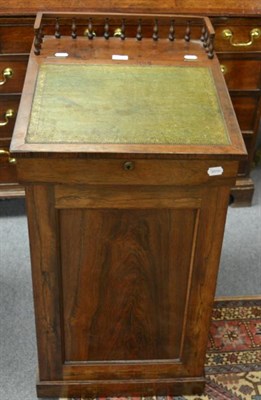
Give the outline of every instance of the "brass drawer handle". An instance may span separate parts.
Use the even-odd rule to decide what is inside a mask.
[[[12,78],[13,74],[13,70],[10,68],[9,67],[5,68],[2,72],[2,77],[3,77],[0,81],[0,85],[4,85],[7,81],[7,80]]]
[[[5,126],[9,123],[9,119],[12,118],[14,118],[15,114],[14,110],[10,109],[9,109],[5,112],[4,117],[5,121],[3,122],[0,121],[0,127]]]
[[[231,45],[235,47],[246,47],[251,46],[254,42],[254,40],[257,40],[261,35],[261,30],[257,28],[255,28],[250,31],[250,40],[247,42],[234,42],[233,39],[234,39],[233,36],[234,35],[230,29],[224,29],[222,33],[222,37],[225,39],[229,40]]]
[[[11,156],[9,151],[2,149],[0,149],[0,155],[3,155],[8,157],[8,161],[10,164],[14,164],[16,163],[16,159],[12,157]]]

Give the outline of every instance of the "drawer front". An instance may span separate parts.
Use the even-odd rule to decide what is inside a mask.
[[[155,160],[135,159],[84,159],[38,158],[19,158],[17,164],[19,171],[19,176],[20,182],[39,182],[62,183],[77,184],[100,185],[126,185],[130,186],[141,185],[169,185],[180,186],[208,184],[210,185],[227,184],[233,183],[237,172],[238,165],[238,161],[210,160],[167,160],[159,159]],[[213,169],[219,167],[220,173],[212,175]]]
[[[3,95],[1,96],[0,97],[0,138],[3,139],[9,139],[11,138],[14,127],[16,117],[19,105],[20,99],[20,95]]]
[[[242,60],[234,59],[223,59],[221,54],[219,56],[219,60],[221,65],[221,69],[225,78],[227,86],[231,90],[255,90],[261,88],[261,60],[248,60],[240,59]]]
[[[29,53],[31,48],[34,35],[33,26],[34,22],[34,18],[16,18],[0,17],[0,54],[23,53]]]
[[[0,137],[0,149],[8,149],[10,148],[11,138],[9,137]]]
[[[258,107],[259,97],[257,94],[256,96],[252,95],[246,96],[230,93],[235,112],[241,129],[243,131],[253,131],[255,130]]]
[[[215,49],[218,53],[220,51],[229,52],[233,51],[240,52],[255,52],[261,50],[261,18],[221,18],[217,19],[214,19],[213,22],[216,34],[215,37]]]
[[[24,53],[28,54],[31,48],[33,39],[33,34],[32,27],[22,26],[24,27],[11,27],[0,29],[0,54]]]
[[[3,93],[21,93],[22,91],[25,76],[26,72],[28,57],[26,56],[15,56],[11,57],[5,56],[0,56],[0,95]]]

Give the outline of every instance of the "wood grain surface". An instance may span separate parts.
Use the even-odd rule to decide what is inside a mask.
[[[64,210],[60,212],[62,255],[62,268],[64,299],[63,304],[64,315],[66,360],[72,361],[93,360],[125,360],[178,359],[180,353],[188,287],[196,210],[138,210]],[[78,238],[78,252],[74,251],[76,238]],[[178,249],[183,248],[182,258]],[[178,228],[182,222],[182,229]]]

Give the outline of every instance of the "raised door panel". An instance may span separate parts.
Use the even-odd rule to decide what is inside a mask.
[[[60,248],[61,272],[63,352],[64,360],[63,372],[65,380],[78,379],[129,379],[141,374],[145,379],[181,376],[186,377],[192,374],[203,375],[204,356],[207,334],[204,326],[208,325],[211,309],[208,296],[213,297],[213,286],[218,263],[212,255],[220,250],[220,236],[212,237],[217,223],[222,223],[227,203],[228,189],[219,205],[216,195],[217,189],[209,190],[209,194],[200,187],[188,188],[160,186],[155,191],[148,186],[131,190],[127,187],[107,186],[102,187],[68,186],[58,185],[55,191]],[[208,275],[214,279],[205,288],[202,282]],[[196,314],[205,296],[204,313]],[[209,234],[212,242],[205,241],[205,234]],[[220,222],[217,207],[222,211]],[[205,293],[200,292],[203,286]]]
[[[60,212],[61,251],[63,286],[63,311],[65,350],[65,361],[159,360],[166,359],[179,360],[182,351],[183,331],[187,301],[194,235],[198,213],[196,209],[126,209],[121,210],[109,209],[87,209],[75,210],[67,209]]]

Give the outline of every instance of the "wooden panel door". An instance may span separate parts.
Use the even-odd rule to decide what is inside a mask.
[[[196,393],[202,390],[204,382],[204,358],[226,211],[229,187],[184,189],[166,186],[146,187],[106,186],[107,200],[102,186],[46,186],[36,185],[27,189],[38,343],[40,381],[38,385],[38,396],[86,396],[134,394],[138,395]],[[82,196],[85,190],[88,196]]]
[[[183,330],[191,262],[193,255],[193,240],[197,224],[197,209],[184,210],[174,209],[138,209],[62,210],[60,214],[61,247],[63,287],[63,309],[65,356],[66,361],[158,360],[165,359],[179,360],[183,341]],[[75,245],[77,240],[77,252]]]

